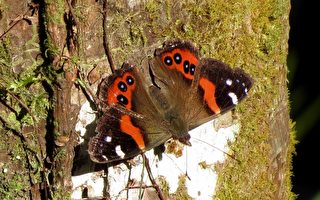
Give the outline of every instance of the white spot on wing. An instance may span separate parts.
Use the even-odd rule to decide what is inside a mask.
[[[246,87],[245,90],[244,90],[246,94],[248,93],[248,89]]]
[[[231,79],[227,79],[226,82],[227,85],[230,86],[232,85],[232,80]]]
[[[117,154],[117,155],[121,157],[122,159],[125,155],[125,153],[121,150],[121,146],[119,144],[118,147],[117,145],[115,149]]]
[[[112,139],[110,136],[106,136],[104,139],[105,141],[109,143],[110,141],[111,143]]]
[[[232,100],[232,103],[236,105],[237,103],[238,105],[238,99],[235,93],[231,92],[229,93],[228,94]]]

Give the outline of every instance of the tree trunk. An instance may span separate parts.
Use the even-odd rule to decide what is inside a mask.
[[[217,199],[293,199],[294,195],[291,191],[291,158],[294,148],[293,126],[289,117],[288,93],[286,82],[287,71],[286,62],[288,47],[290,1],[226,1],[222,0],[184,1],[108,1],[104,9],[103,1],[85,0],[35,0],[28,5],[29,1],[3,0],[0,4],[0,91],[0,120],[3,125],[0,129],[3,139],[0,143],[0,199],[24,198],[29,199],[51,198],[64,199],[71,191],[71,172],[73,165],[74,149],[78,138],[75,130],[75,126],[80,106],[85,100],[80,84],[85,83],[95,90],[101,76],[109,73],[109,64],[105,55],[106,39],[109,45],[115,66],[120,66],[123,62],[128,60],[138,65],[167,39],[180,38],[191,41],[199,47],[201,56],[215,58],[236,67],[241,67],[252,76],[255,82],[247,100],[236,109],[240,115],[241,130],[236,142],[231,145],[231,149],[235,152],[240,164],[231,159],[218,168],[219,178],[216,194]],[[103,22],[103,13],[107,14],[107,19]]]

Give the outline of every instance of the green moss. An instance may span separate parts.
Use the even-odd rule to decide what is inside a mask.
[[[58,47],[54,44],[52,39],[49,36],[46,40],[45,38],[44,45],[46,48],[44,55],[46,59],[52,60],[55,56],[58,56],[60,52],[59,51]]]
[[[293,155],[297,155],[296,154],[295,146],[298,142],[296,138],[296,123],[290,120],[290,138],[288,148],[287,161],[288,161],[287,166],[288,164],[286,171],[285,184],[288,188],[288,191],[292,191],[292,183],[291,179],[293,176],[293,171],[292,173],[293,168],[292,159],[293,159]],[[298,195],[293,193],[294,192],[288,192],[287,197],[288,195],[288,199],[293,200],[297,199]]]
[[[0,179],[6,182],[2,182],[2,187],[0,187],[0,195],[1,199],[5,199],[9,200],[11,199],[15,199],[19,198],[20,199],[24,199],[25,195],[24,193],[25,191],[25,186],[27,182],[24,177],[23,175],[17,173],[10,177],[10,181],[7,180],[9,175],[7,174],[11,172],[9,171],[6,173],[0,173]]]
[[[159,184],[159,188],[160,186],[162,193],[163,191],[163,195],[166,197],[169,197],[169,194],[170,186],[166,180],[165,177],[161,176],[159,177],[157,177],[157,181]]]
[[[0,46],[0,60],[1,65],[3,65],[8,66],[11,61],[11,57],[9,48],[10,44],[10,40],[9,39],[5,39],[1,41]]]
[[[6,145],[0,144],[1,148],[2,158],[5,158],[5,160],[1,160],[1,165],[4,161],[5,164],[0,166],[0,183],[1,181],[0,190],[0,199],[27,199],[27,194],[32,184],[40,183],[41,178],[40,171],[40,166],[35,156],[31,151],[31,148],[26,148],[26,144],[20,140],[21,139],[10,131],[4,133],[2,128],[0,128],[2,135],[2,141],[5,141]]]
[[[0,87],[4,87],[4,84],[13,78],[12,76],[11,67],[11,59],[10,46],[10,41],[9,39],[5,39],[0,42],[0,75],[1,73],[0,80],[1,80]]]
[[[145,5],[145,10],[152,16],[156,13],[158,13],[159,7],[159,3],[156,2],[158,1],[152,0],[148,1],[147,1]]]
[[[65,1],[61,0],[47,0],[46,3],[46,7],[54,10],[51,12],[47,12],[48,15],[46,19],[50,21],[48,22],[51,23],[58,25],[64,25],[64,20],[63,18],[65,10]]]
[[[174,196],[174,199],[179,200],[189,200],[193,199],[188,195],[186,184],[186,176],[182,175],[180,176],[179,177],[178,187],[177,189]]]
[[[0,130],[2,138],[0,145],[2,159],[0,163],[0,199],[26,199],[32,184],[33,185],[42,181],[40,173],[41,163],[39,163],[38,154],[40,146],[38,142],[39,136],[34,128],[39,129],[37,122],[46,117],[47,111],[47,95],[41,83],[42,77],[37,72],[37,66],[43,62],[41,58],[36,59],[33,57],[39,53],[39,48],[37,36],[37,29],[35,24],[32,28],[34,35],[27,41],[19,46],[12,44],[10,34],[5,39],[0,41],[0,70],[1,108],[0,115],[4,122],[1,121]]]
[[[52,199],[53,200],[69,199],[71,198],[71,194],[67,192],[62,188],[58,189],[54,192]]]

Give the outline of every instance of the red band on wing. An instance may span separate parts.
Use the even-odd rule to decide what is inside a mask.
[[[209,108],[216,114],[220,113],[220,109],[218,105],[217,104],[215,96],[215,92],[216,88],[215,84],[211,82],[207,79],[205,78],[201,78],[199,82],[201,88],[203,89],[204,93],[204,97],[203,97]]]
[[[145,145],[143,137],[141,132],[139,128],[136,127],[132,124],[130,116],[126,115],[123,115],[121,118],[120,124],[120,128],[122,132],[127,134],[131,136],[141,150],[145,149]]]

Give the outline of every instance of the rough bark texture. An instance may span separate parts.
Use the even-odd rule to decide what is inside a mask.
[[[220,175],[216,198],[223,199],[291,199],[295,197],[291,192],[291,158],[294,142],[291,124],[288,113],[288,95],[286,83],[287,70],[286,66],[287,44],[289,29],[288,15],[290,7],[289,0],[283,1],[268,0],[262,1],[208,1],[121,1],[109,0],[107,6],[107,36],[115,66],[120,66],[123,62],[128,60],[138,65],[149,56],[153,54],[153,49],[160,46],[163,41],[174,38],[180,38],[192,41],[199,47],[202,56],[218,58],[232,66],[240,67],[253,76],[255,84],[248,98],[238,109],[242,127],[240,135],[231,147],[240,163],[230,158],[223,166],[217,166]],[[93,91],[100,76],[107,74],[109,69],[103,45],[103,2],[91,0],[44,0],[34,1],[0,0],[0,91],[1,140],[0,145],[0,199],[24,198],[28,199],[53,198],[64,199],[71,189],[71,172],[77,136],[74,130],[79,108],[85,99],[76,81],[79,76],[87,78],[82,81],[93,83],[91,87]]]

